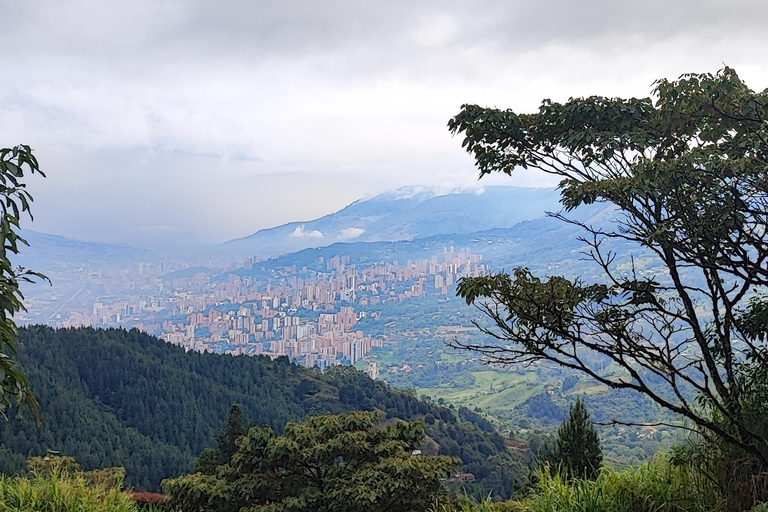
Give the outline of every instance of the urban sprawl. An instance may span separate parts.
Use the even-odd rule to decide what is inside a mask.
[[[77,302],[53,319],[61,327],[94,326],[119,326],[138,329],[190,350],[245,355],[287,356],[309,367],[356,363],[385,341],[382,336],[370,337],[358,328],[359,321],[366,317],[381,318],[377,306],[387,302],[399,302],[429,294],[446,295],[460,277],[485,275],[487,268],[482,263],[482,255],[447,247],[441,253],[428,259],[385,262],[352,261],[350,256],[340,255],[327,259],[319,258],[313,268],[290,266],[276,267],[273,261],[260,262],[247,260],[226,271],[217,273],[208,269],[183,269],[168,273],[161,265],[142,263],[132,270],[92,272],[87,276],[92,284],[87,286],[91,300]],[[129,287],[125,286],[127,272],[132,274]]]

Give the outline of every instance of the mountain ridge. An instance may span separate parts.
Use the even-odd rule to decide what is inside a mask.
[[[44,326],[21,327],[18,346],[19,362],[39,398],[43,424],[37,427],[30,413],[13,422],[0,422],[0,473],[10,474],[23,470],[26,459],[54,450],[76,457],[86,469],[119,465],[128,469],[128,483],[138,489],[157,489],[161,480],[192,470],[193,458],[214,442],[214,436],[223,423],[231,404],[241,403],[247,419],[257,426],[268,426],[279,432],[286,423],[319,414],[331,414],[354,410],[377,410],[388,419],[423,420],[431,416],[425,427],[431,443],[424,448],[461,458],[465,470],[472,472],[486,491],[509,497],[525,474],[522,458],[506,450],[504,440],[484,419],[471,411],[450,409],[416,397],[415,393],[395,389],[350,367],[336,367],[323,373],[288,362],[288,357],[276,358],[193,353],[136,330],[80,328],[76,329],[55,329]],[[501,475],[502,468],[517,469]]]
[[[443,194],[420,189],[408,193],[410,189],[400,189],[370,198],[356,201],[338,211],[310,221],[289,223],[260,230],[248,236],[228,241],[216,247],[228,253],[260,257],[271,257],[309,248],[322,247],[338,242],[353,241],[367,242],[410,240],[427,236],[456,233],[460,234],[496,228],[511,227],[520,222],[544,216],[545,212],[560,210],[559,194],[555,189],[545,188],[503,187],[499,186],[469,191],[459,191]]]
[[[205,244],[182,249],[157,249],[82,240],[25,228],[21,233],[30,241],[30,247],[22,247],[20,262],[29,268],[67,263],[122,262],[163,258],[191,258],[190,264],[203,264],[212,258],[222,264],[245,258],[267,259],[311,248],[325,247],[339,242],[373,242],[411,240],[437,235],[464,234],[498,228],[509,228],[523,221],[543,217],[546,211],[559,211],[559,194],[555,189],[497,186],[478,189],[458,189],[446,192],[433,187],[404,187],[369,198],[359,199],[339,210],[312,220],[291,222],[259,230],[249,235],[218,244]]]

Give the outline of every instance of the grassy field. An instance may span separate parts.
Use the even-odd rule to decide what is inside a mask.
[[[419,393],[427,395],[437,399],[441,398],[452,404],[465,406],[473,409],[477,407],[494,416],[505,416],[530,397],[545,391],[546,386],[539,382],[535,372],[517,373],[489,369],[487,370],[470,372],[474,379],[474,385],[467,387],[457,387],[451,384],[435,387],[418,389]]]
[[[576,384],[575,386],[563,394],[566,396],[572,396],[595,395],[600,393],[609,392],[609,387],[594,381],[589,381],[583,380]]]

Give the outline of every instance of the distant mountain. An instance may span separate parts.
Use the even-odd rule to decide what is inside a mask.
[[[359,200],[337,212],[307,222],[294,222],[259,231],[249,236],[221,244],[160,251],[130,247],[123,245],[82,241],[25,229],[21,234],[30,242],[30,247],[23,247],[17,262],[25,267],[49,272],[71,266],[86,266],[90,264],[120,264],[169,258],[195,265],[205,265],[209,262],[225,265],[238,259],[254,256],[261,259],[284,255],[310,248],[326,247],[336,243],[405,241],[444,235],[462,235],[489,230],[510,228],[522,222],[542,218],[546,212],[560,210],[559,194],[555,189],[510,187],[491,187],[476,190],[441,193],[427,187],[404,187],[372,198]]]
[[[339,255],[349,255],[353,261],[379,261],[428,259],[452,244],[457,249],[467,248],[483,255],[483,261],[497,271],[523,266],[542,271],[557,269],[568,275],[577,275],[586,264],[582,252],[587,246],[581,239],[585,232],[578,226],[545,215],[520,222],[509,228],[497,228],[464,233],[436,234],[408,240],[390,241],[359,241],[334,243],[326,247],[310,248],[276,257],[267,262],[266,267],[313,267],[321,257],[326,260]],[[616,212],[615,208],[603,203],[582,206],[568,214],[568,218],[596,226],[606,225],[614,220]],[[631,244],[608,240],[605,246],[620,254],[639,251],[638,247]],[[233,273],[242,274],[258,273],[262,265],[250,270],[240,269]]]
[[[20,250],[20,255],[14,262],[30,269],[46,271],[54,270],[62,266],[74,264],[84,266],[90,263],[123,263],[148,257],[148,251],[121,245],[82,241],[61,236],[42,233],[33,230],[23,229],[20,235],[29,242],[29,247],[21,245]]]
[[[555,189],[510,187],[490,187],[473,191],[463,191],[446,194],[440,194],[425,187],[406,187],[368,199],[358,201],[335,213],[308,222],[294,222],[273,228],[261,230],[247,237],[230,241],[218,246],[221,251],[238,257],[251,256],[262,258],[295,252],[306,248],[323,247],[339,242],[369,242],[410,240],[438,235],[463,234],[499,228],[509,228],[521,222],[543,217],[547,211],[559,211],[559,194]]]

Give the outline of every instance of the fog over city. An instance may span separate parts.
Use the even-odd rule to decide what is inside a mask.
[[[533,111],[544,97],[562,101],[577,95],[648,96],[653,80],[689,72],[714,72],[728,64],[753,88],[768,85],[763,53],[768,43],[768,3],[760,1],[666,1],[617,2],[608,0],[364,2],[336,1],[154,1],[114,2],[78,0],[0,1],[4,27],[0,35],[0,135],[5,145],[31,144],[48,178],[31,180],[29,186],[36,200],[34,230],[87,240],[154,246],[220,242],[290,221],[309,220],[339,209],[354,200],[406,185],[429,184],[445,190],[478,186],[474,165],[445,125],[465,102]],[[553,180],[523,171],[510,178],[496,177],[479,183],[551,187]]]

